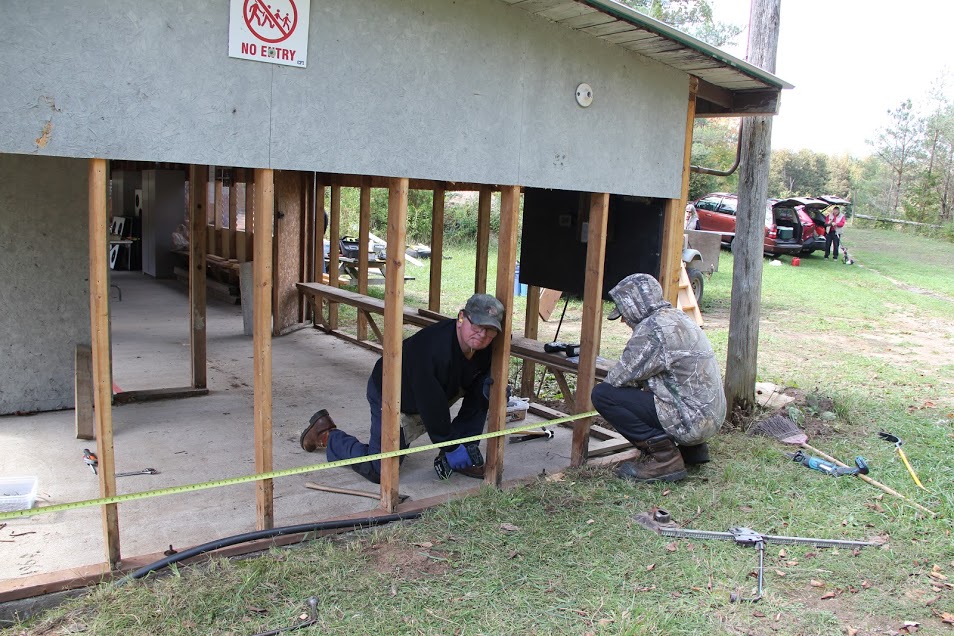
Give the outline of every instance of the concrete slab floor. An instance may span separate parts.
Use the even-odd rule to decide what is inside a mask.
[[[208,396],[116,406],[112,411],[117,472],[155,468],[160,473],[117,478],[119,495],[254,474],[252,337],[243,335],[242,308],[209,298],[207,316]],[[328,409],[338,426],[366,441],[369,424],[365,385],[377,354],[307,327],[272,340],[273,370],[273,449],[275,470],[322,463],[324,452],[307,453],[299,447],[299,436],[311,415],[320,408]],[[122,391],[190,386],[188,292],[181,283],[154,280],[138,272],[116,272],[112,280],[123,291],[120,302],[115,288],[111,293],[114,382]],[[249,483],[120,503],[121,554],[128,557],[161,552],[171,547],[180,550],[220,538],[255,530],[255,484]],[[83,448],[96,449],[96,442],[75,439],[73,410],[0,418],[0,476],[36,476],[39,481],[37,507],[99,497],[98,479],[83,461]],[[0,530],[0,579],[4,580],[105,562],[101,508],[92,507],[10,520]],[[304,488],[307,481],[375,492],[377,487],[345,467],[275,479],[275,526],[307,523],[378,508],[376,500],[316,491]],[[554,440],[504,445],[505,480],[561,471],[569,464],[572,431],[556,425]],[[481,483],[458,474],[440,482],[433,471],[434,450],[408,456],[401,469],[401,493],[419,499],[469,489]],[[414,446],[430,443],[425,435]]]

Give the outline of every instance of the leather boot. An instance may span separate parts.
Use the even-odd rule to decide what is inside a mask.
[[[666,436],[660,436],[634,444],[641,452],[641,456],[636,462],[623,462],[616,471],[619,477],[639,482],[650,483],[660,481],[672,482],[684,479],[687,475],[684,462],[678,448],[673,441]]]
[[[700,465],[710,462],[709,447],[705,442],[700,444],[689,446],[680,445],[678,448],[686,465]]]
[[[329,434],[336,426],[327,410],[321,409],[314,414],[310,419],[309,424],[302,433],[300,437],[300,444],[303,449],[308,452],[326,448]]]

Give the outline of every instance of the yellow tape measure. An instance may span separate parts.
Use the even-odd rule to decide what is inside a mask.
[[[262,480],[289,476],[372,461],[402,456],[441,448],[446,446],[455,445],[523,432],[544,426],[563,423],[596,415],[596,410],[557,419],[449,441],[440,443],[348,459],[225,479],[127,494],[21,510],[0,513],[0,521],[4,520],[96,506],[139,500],[159,496],[183,493]]]

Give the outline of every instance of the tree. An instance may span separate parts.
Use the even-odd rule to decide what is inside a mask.
[[[908,98],[896,108],[888,111],[889,123],[878,131],[876,140],[867,142],[873,146],[877,154],[890,169],[894,178],[892,185],[891,211],[895,213],[899,210],[906,184],[906,179],[910,179],[910,170],[920,154],[918,144],[924,129],[923,122],[917,117],[913,107],[912,101]]]

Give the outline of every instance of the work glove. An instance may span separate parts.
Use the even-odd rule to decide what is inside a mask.
[[[463,445],[460,445],[451,451],[446,453],[447,462],[452,469],[457,470],[473,466],[472,460],[467,448]]]

